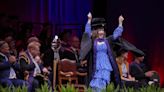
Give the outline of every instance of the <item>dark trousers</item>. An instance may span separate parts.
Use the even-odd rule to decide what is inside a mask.
[[[31,89],[31,92],[35,92],[35,89],[39,87],[39,81],[37,80],[32,76],[31,75],[28,79],[29,84]]]
[[[14,79],[2,78],[4,79],[0,79],[0,84],[3,86],[11,87],[12,86],[16,86],[16,87],[25,85],[25,86],[29,84],[25,81],[20,79]]]
[[[28,90],[28,92],[31,92],[31,88],[30,84],[26,81],[19,79],[14,79],[2,78],[4,79],[0,79],[0,84],[5,87],[19,87],[26,86]]]
[[[141,82],[131,81],[126,81],[122,80],[123,88],[124,86],[136,89],[143,87],[147,86],[144,84],[146,83]]]

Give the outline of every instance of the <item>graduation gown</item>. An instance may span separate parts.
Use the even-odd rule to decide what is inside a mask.
[[[94,48],[93,44],[94,40],[91,37],[91,28],[90,24],[86,24],[85,31],[83,34],[81,44],[80,54],[79,59],[80,61],[85,60],[87,60],[88,72],[87,85],[88,86],[89,86],[89,82],[90,82],[93,76],[95,68],[93,67],[95,67],[94,58],[94,51],[93,47]],[[117,27],[113,33],[114,34],[106,38],[110,46],[110,53],[108,53],[109,55],[110,63],[112,64],[113,72],[111,77],[113,78],[111,79],[116,85],[120,85],[121,83],[121,81],[119,73],[118,67],[115,61],[115,56],[113,55],[113,51],[111,46],[112,42],[113,41],[117,39],[121,36],[123,31],[123,27],[119,27],[121,26]]]

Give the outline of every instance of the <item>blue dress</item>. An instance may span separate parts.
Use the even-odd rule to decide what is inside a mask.
[[[111,80],[110,75],[111,71],[113,71],[112,66],[109,59],[107,52],[108,51],[107,46],[105,42],[105,41],[101,42],[97,42],[96,45],[96,54],[97,52],[96,57],[96,64],[95,69],[96,69],[92,79],[90,83],[90,87],[98,89],[105,89],[108,84],[110,83],[110,78]]]

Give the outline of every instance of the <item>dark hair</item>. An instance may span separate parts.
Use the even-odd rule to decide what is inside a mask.
[[[67,34],[71,35],[72,33],[72,29],[64,29],[64,31],[59,34],[59,39],[60,37],[62,41],[63,40],[65,35]]]
[[[134,56],[136,57],[140,57],[145,56],[145,55],[133,52]]]
[[[126,49],[121,47],[117,52],[116,50],[116,56],[122,56],[120,55],[129,51],[127,50]]]
[[[142,50],[138,49],[135,49],[131,52],[133,53],[135,57],[140,57],[145,56],[145,54]]]

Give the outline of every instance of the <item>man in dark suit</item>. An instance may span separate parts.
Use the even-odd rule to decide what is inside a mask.
[[[143,86],[155,84],[155,85],[159,85],[159,76],[157,72],[155,71],[146,71],[142,70],[144,69],[141,65],[142,61],[143,62],[145,54],[144,55],[144,51],[143,53],[142,51],[138,49],[134,49],[132,52],[134,53],[134,61],[132,61],[132,63],[130,65],[130,73],[134,78],[135,76],[135,79],[142,83]]]
[[[7,43],[8,42],[2,41],[0,41],[0,74],[1,72],[0,77],[0,83],[1,85],[9,87],[14,86],[20,86],[27,85],[27,83],[25,81],[18,79],[17,78],[15,70],[19,70],[20,68],[16,61],[16,60],[15,56],[10,55],[9,52],[9,47]]]
[[[79,58],[79,52],[80,42],[78,37],[76,36],[72,36],[70,39],[70,46],[68,47],[64,47],[63,52],[61,57],[61,55],[59,52],[61,61],[62,59],[72,62],[76,63],[74,62],[78,63],[79,62],[78,58],[79,60],[78,56]]]

